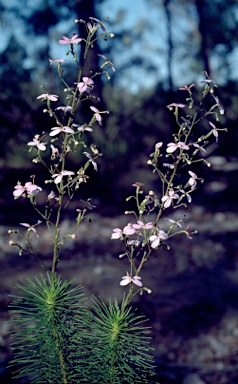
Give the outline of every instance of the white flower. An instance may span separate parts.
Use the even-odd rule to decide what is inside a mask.
[[[166,163],[163,163],[163,166],[171,169],[174,169],[176,167],[172,164]]]
[[[100,114],[101,113],[96,107],[92,106],[90,106],[90,108],[94,113],[94,115],[100,126],[101,124],[102,126],[102,118]]]
[[[218,142],[218,131],[216,126],[211,122],[209,122],[209,123],[213,129],[212,128],[212,132],[216,139],[216,142]]]
[[[116,229],[113,229],[113,232],[111,236],[111,239],[120,239],[120,238],[122,235],[122,230],[118,228],[114,228]]]
[[[182,197],[186,196],[189,204],[190,203],[192,202],[192,199],[189,193],[188,193],[182,189],[180,189],[180,192],[184,194],[183,195]]]
[[[172,153],[178,148],[184,149],[186,150],[190,149],[188,148],[190,147],[183,142],[180,142],[176,143],[168,143],[166,151],[168,153]]]
[[[205,156],[207,152],[205,149],[197,144],[193,144],[193,146],[199,149],[203,157],[204,156]]]
[[[133,283],[138,286],[141,287],[142,287],[141,277],[138,276],[130,277],[128,273],[127,274],[127,275],[122,277],[122,281],[121,279],[120,284],[121,286],[125,286],[131,283]]]
[[[192,171],[188,171],[188,172],[190,175],[191,176],[188,182],[191,187],[191,190],[194,190],[196,187],[197,183],[196,178],[197,180],[197,175],[193,172]]]
[[[179,221],[176,221],[172,219],[166,218],[164,220],[168,221],[173,224],[178,226],[179,228],[183,228],[182,227]]]
[[[64,112],[69,112],[73,109],[72,108],[71,106],[60,106],[55,109],[56,110],[62,110]]]
[[[51,191],[49,195],[48,196],[48,201],[52,200],[56,200],[56,196],[54,192],[55,191]]]
[[[74,172],[70,171],[65,171],[67,170],[63,171],[57,174],[52,175],[52,178],[55,178],[54,182],[55,184],[59,184],[61,181],[63,177],[63,176],[67,176],[74,175]]]
[[[142,243],[138,240],[129,240],[128,239],[127,244],[131,246],[137,247]]]
[[[47,99],[53,101],[57,101],[59,96],[54,94],[50,94],[46,93],[47,94],[42,94],[37,97],[37,99],[42,99],[40,98]]]
[[[171,203],[172,203],[173,199],[178,199],[179,197],[178,193],[177,195],[173,190],[170,190],[168,195],[163,196],[161,200],[162,200],[163,203],[164,201],[164,208],[166,208],[170,207]]]
[[[76,128],[77,128],[78,131],[81,132],[87,131],[92,132],[93,130],[93,129],[85,124],[80,126],[79,124],[75,124],[75,123],[71,125]]]
[[[41,143],[38,139],[34,138],[33,137],[33,141],[28,142],[28,144],[26,145],[31,146],[35,146],[40,150],[45,151],[46,149],[46,148],[45,144],[48,144],[46,143]]]
[[[58,148],[54,147],[54,146],[52,143],[50,146],[52,153],[52,159],[56,159],[54,158],[59,155],[59,151]]]
[[[20,223],[20,225],[21,225],[28,228],[28,231],[32,230],[36,235],[39,239],[39,236],[35,228],[30,225],[27,223]]]
[[[87,152],[83,152],[83,154],[85,154],[90,160],[93,166],[95,171],[97,171],[97,164],[93,159],[91,155]]]
[[[168,235],[162,230],[159,230],[157,235],[154,235],[150,236],[149,241],[150,239],[151,245],[151,246],[153,249],[157,248],[160,244],[161,240],[164,240],[168,239]]]
[[[62,126],[58,127],[55,127],[51,128],[52,133],[51,131],[49,134],[50,136],[54,136],[62,132],[69,133],[74,133],[74,130],[71,128],[67,126]]]

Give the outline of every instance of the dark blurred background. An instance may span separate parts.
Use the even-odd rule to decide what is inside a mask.
[[[17,181],[28,182],[30,175],[36,175],[36,183],[43,188],[46,175],[40,165],[33,164],[26,144],[37,134],[48,132],[55,122],[42,112],[44,103],[35,98],[44,92],[41,84],[45,85],[50,93],[58,94],[61,100],[57,105],[64,104],[64,93],[57,74],[57,64],[49,66],[49,59],[66,58],[67,62],[62,65],[69,84],[75,81],[76,69],[71,57],[64,57],[67,47],[57,44],[63,35],[70,37],[74,32],[83,37],[82,24],[74,24],[75,19],[94,17],[103,20],[108,16],[105,26],[116,38],[98,42],[90,53],[91,69],[95,70],[103,63],[98,54],[106,55],[114,64],[116,69],[109,82],[105,75],[97,78],[94,93],[101,100],[94,105],[100,110],[109,109],[110,115],[103,115],[103,125],[95,127],[93,133],[88,134],[87,144],[94,142],[103,154],[98,163],[98,172],[90,171],[90,180],[78,191],[77,199],[92,198],[97,208],[91,222],[83,222],[76,241],[67,244],[58,271],[66,278],[76,277],[76,283],[83,284],[87,294],[100,294],[105,298],[123,295],[118,282],[129,266],[117,257],[122,251],[119,242],[109,240],[113,229],[127,224],[127,217],[120,216],[128,206],[125,201],[126,197],[134,192],[133,182],[140,181],[146,185],[145,189],[159,191],[157,182],[146,163],[155,143],[160,141],[169,142],[176,128],[173,114],[165,107],[171,103],[185,102],[186,92],[177,89],[187,84],[196,83],[195,99],[202,91],[201,82],[204,69],[218,85],[216,92],[226,111],[215,124],[228,129],[228,133],[220,132],[217,144],[214,137],[208,149],[208,159],[213,166],[209,169],[203,164],[194,171],[206,181],[195,192],[190,212],[174,211],[175,220],[186,214],[186,223],[200,231],[192,240],[181,237],[174,239],[170,252],[160,249],[145,267],[142,281],[153,290],[153,295],[139,297],[136,304],[150,319],[160,384],[236,384],[238,380],[238,237],[237,197],[238,179],[237,123],[238,117],[238,0],[0,0],[0,85],[0,259],[1,263],[0,316],[0,381],[7,384],[12,382],[6,366],[12,355],[9,346],[10,325],[7,307],[16,282],[27,276],[33,277],[41,272],[32,257],[28,255],[19,256],[8,244],[7,229],[22,222],[34,223],[38,218],[24,199],[14,200],[12,193]],[[50,266],[51,246],[46,230],[39,228],[40,236],[35,246]],[[77,206],[73,204],[74,216],[68,211],[61,227],[68,229],[73,224]],[[79,110],[75,120],[79,125],[88,120],[88,106]],[[71,159],[70,167],[77,167],[84,160],[75,154]],[[203,122],[198,129],[208,131],[209,123]],[[89,66],[84,73],[89,76]]]
[[[237,117],[238,59],[237,38],[238,4],[236,0],[137,0],[133,1],[91,0],[69,0],[7,1],[1,0],[0,5],[1,39],[0,72],[0,168],[0,221],[12,223],[17,209],[21,207],[21,199],[15,202],[14,217],[11,213],[13,205],[12,190],[17,181],[27,182],[29,173],[36,174],[40,184],[41,167],[33,164],[26,144],[36,134],[49,130],[54,122],[42,112],[43,104],[35,99],[43,91],[40,85],[45,84],[50,93],[59,94],[62,98],[58,105],[63,105],[63,90],[57,75],[57,65],[50,66],[48,59],[65,58],[66,47],[57,43],[63,35],[71,36],[74,31],[83,37],[84,32],[82,24],[75,24],[74,19],[93,17],[103,20],[110,17],[105,24],[109,31],[115,33],[115,38],[95,44],[95,49],[90,51],[91,68],[95,69],[102,63],[98,53],[106,55],[115,65],[117,71],[112,73],[111,80],[107,81],[106,76],[96,79],[95,92],[101,101],[96,105],[100,109],[108,109],[111,115],[104,115],[103,126],[95,129],[89,143],[94,141],[103,153],[99,163],[99,172],[93,175],[92,183],[81,191],[82,197],[94,197],[100,213],[111,215],[121,213],[124,209],[125,197],[132,192],[132,182],[141,181],[154,188],[152,176],[146,162],[156,142],[169,140],[176,128],[173,116],[165,106],[172,102],[185,102],[186,93],[177,89],[194,81],[199,86],[204,69],[219,86],[217,93],[225,108],[225,114],[216,125],[228,127],[228,134],[220,133],[219,142],[209,148],[210,159],[213,165],[212,170],[199,169],[199,175],[205,178],[204,188],[196,196],[195,203],[205,204],[212,209],[217,205],[237,207]],[[64,65],[64,73],[69,82],[75,80],[76,70],[70,57]],[[84,123],[86,116],[81,108],[76,118],[79,124]],[[72,160],[77,164],[82,160],[76,157]],[[204,130],[209,129],[205,123]]]

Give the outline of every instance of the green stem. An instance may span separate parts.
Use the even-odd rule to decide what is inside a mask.
[[[54,305],[52,305],[51,308],[50,312],[51,322],[52,320],[53,334],[55,339],[57,352],[58,352],[60,367],[62,377],[63,381],[62,383],[64,384],[68,384],[66,369],[64,358],[64,355],[61,346],[60,338],[59,333],[55,325],[55,318]],[[51,283],[54,287],[55,283],[55,278],[53,275],[51,282]]]
[[[63,384],[68,384],[67,376],[65,366],[64,357],[60,344],[60,340],[58,332],[55,328],[54,330],[54,334],[56,341],[56,346],[58,351],[59,357],[60,367],[63,380]]]

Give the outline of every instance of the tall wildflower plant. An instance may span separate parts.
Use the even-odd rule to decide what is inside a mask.
[[[97,39],[114,37],[100,20],[91,17],[89,21],[75,20],[84,24],[87,31],[87,40],[82,39],[75,34],[71,37],[63,36],[59,43],[67,46],[67,56],[71,55],[78,70],[75,84],[68,84],[63,72],[64,59],[50,60],[50,65],[58,65],[58,73],[63,84],[66,97],[62,105],[58,105],[59,97],[44,86],[44,93],[37,97],[44,105],[44,110],[52,119],[54,125],[48,133],[44,132],[38,134],[27,144],[34,155],[33,162],[46,168],[49,176],[44,185],[39,185],[35,176],[25,183],[18,181],[13,193],[15,199],[25,198],[33,207],[39,216],[39,220],[35,224],[21,223],[25,232],[17,230],[8,231],[15,236],[9,243],[18,248],[19,255],[26,253],[32,255],[39,263],[42,270],[40,277],[33,279],[27,279],[17,286],[19,294],[14,296],[10,309],[13,319],[13,343],[14,357],[12,363],[16,378],[24,378],[32,383],[106,383],[111,384],[156,382],[153,378],[153,362],[149,330],[144,324],[145,318],[131,308],[131,302],[135,294],[152,291],[143,285],[143,265],[161,247],[169,247],[170,238],[184,233],[190,239],[192,234],[189,226],[183,229],[183,218],[175,222],[166,215],[169,210],[191,203],[191,195],[202,180],[193,170],[194,163],[203,162],[209,166],[205,159],[207,146],[212,139],[218,140],[218,134],[222,129],[217,127],[215,122],[224,111],[215,93],[216,85],[206,73],[201,100],[196,105],[192,91],[193,85],[182,88],[187,95],[188,106],[174,103],[168,106],[175,116],[178,127],[178,131],[167,145],[161,142],[156,144],[148,162],[160,182],[160,191],[149,191],[146,195],[140,182],[134,182],[135,194],[127,199],[134,199],[136,210],[125,213],[132,216],[132,220],[123,228],[114,228],[111,238],[121,240],[126,250],[120,257],[128,257],[128,270],[119,283],[125,290],[121,304],[116,297],[107,304],[100,299],[93,298],[91,307],[85,304],[82,286],[75,287],[72,281],[63,280],[57,273],[60,253],[66,239],[76,239],[75,233],[90,209],[94,208],[90,199],[84,202],[84,208],[75,210],[75,227],[65,234],[60,231],[65,208],[73,199],[75,193],[80,194],[80,187],[89,180],[88,170],[91,166],[97,171],[97,160],[101,154],[95,143],[87,146],[85,137],[93,131],[95,124],[103,125],[103,116],[109,111],[100,111],[95,105],[96,99],[93,94],[95,76],[105,74],[110,79],[110,72],[115,70],[113,63],[102,54],[102,64],[97,73],[88,72],[88,76],[82,76],[83,63],[78,62],[77,45],[84,53],[84,60]],[[44,224],[47,228],[52,245],[52,259],[50,269],[34,247],[33,237],[38,235],[38,227]],[[89,108],[92,118],[83,124],[78,124],[76,110],[85,100],[93,102]],[[70,157],[77,150],[84,159],[84,163],[76,170],[69,169]],[[45,192],[48,184],[52,188],[47,192],[44,209],[37,198]],[[196,128],[202,120],[207,121],[205,132],[199,135]],[[163,217],[171,223],[169,229],[165,230],[162,221]],[[204,109],[205,101],[209,97],[211,106],[209,110]]]

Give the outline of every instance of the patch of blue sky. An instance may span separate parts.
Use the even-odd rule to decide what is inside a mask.
[[[158,4],[157,8],[150,1],[140,0],[135,0],[131,1],[125,0],[116,1],[112,0],[107,0],[101,4],[98,9],[102,19],[109,17],[109,24],[112,28],[112,32],[116,33],[120,33],[122,28],[136,33],[130,35],[125,33],[122,38],[122,43],[120,48],[116,44],[116,50],[112,52],[113,56],[112,60],[116,68],[124,69],[125,76],[120,79],[120,86],[127,87],[129,78],[131,92],[137,92],[139,88],[151,88],[159,79],[163,79],[167,77],[166,60],[166,42],[167,38],[166,33],[166,23],[163,8]],[[141,56],[155,69],[143,69],[143,65],[139,66],[127,66],[129,61],[137,56]],[[133,39],[133,35],[142,37]]]

